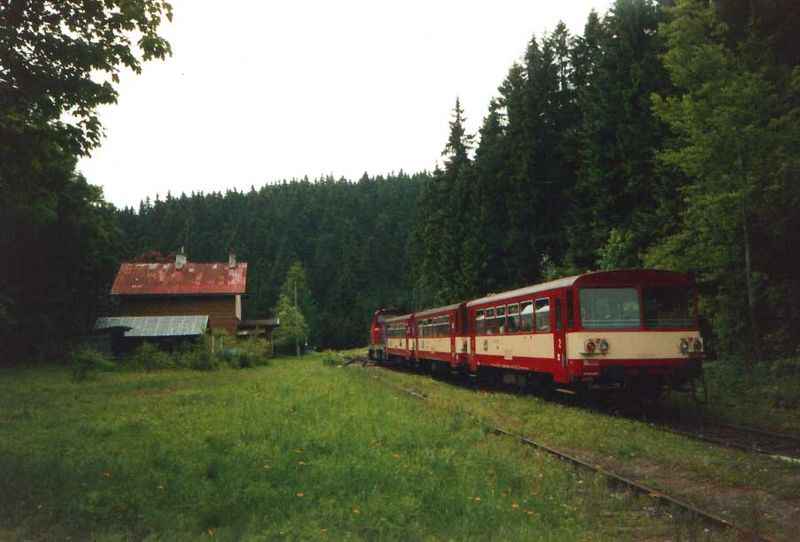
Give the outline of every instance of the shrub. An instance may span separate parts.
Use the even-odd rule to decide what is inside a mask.
[[[322,361],[323,365],[331,367],[342,365],[343,362],[342,357],[339,353],[329,350],[324,351]]]
[[[100,352],[90,347],[84,347],[73,352],[70,359],[71,374],[73,379],[77,381],[83,381],[95,376],[96,372],[103,370],[109,370],[115,367],[113,361]]]
[[[151,343],[145,342],[132,354],[125,360],[125,367],[135,370],[151,371],[169,369],[175,367],[172,357],[167,353],[161,350],[155,345]]]
[[[184,362],[187,367],[193,370],[204,371],[216,370],[220,368],[220,357],[201,346],[192,351],[184,354]]]

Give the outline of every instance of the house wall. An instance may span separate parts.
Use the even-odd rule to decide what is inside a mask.
[[[232,335],[235,335],[239,321],[237,317],[237,306],[236,295],[226,296],[119,296],[120,306],[120,314],[127,316],[168,316],[191,315],[208,315],[210,329],[223,329]]]

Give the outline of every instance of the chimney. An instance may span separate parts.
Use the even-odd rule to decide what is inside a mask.
[[[180,252],[176,254],[176,258],[175,267],[177,271],[183,269],[186,264],[187,260],[184,249],[182,246]]]
[[[228,265],[231,269],[235,268],[237,264],[235,251],[233,249],[229,250],[229,258]]]

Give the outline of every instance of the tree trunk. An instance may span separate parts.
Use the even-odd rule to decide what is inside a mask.
[[[757,324],[756,307],[754,287],[752,276],[752,266],[749,229],[748,220],[745,205],[743,199],[741,208],[742,210],[742,217],[744,244],[745,272],[746,286],[751,330],[753,342],[754,353],[759,361],[762,357],[761,338],[759,328]]]

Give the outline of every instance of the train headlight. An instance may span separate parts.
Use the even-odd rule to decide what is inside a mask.
[[[689,345],[688,341],[684,338],[680,338],[680,351],[686,355],[689,351]]]
[[[602,354],[606,354],[607,353],[609,349],[609,345],[607,341],[605,339],[601,339],[600,343],[599,344],[599,349]]]
[[[586,353],[594,353],[596,348],[595,342],[591,340],[586,340],[584,348]]]
[[[693,348],[694,346],[694,350],[698,352],[702,350],[702,343],[700,339],[698,338],[697,337],[694,341]]]

